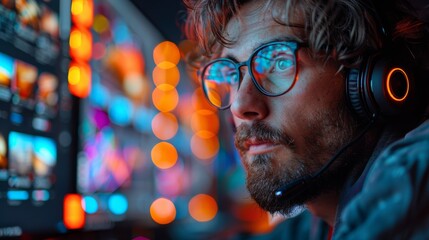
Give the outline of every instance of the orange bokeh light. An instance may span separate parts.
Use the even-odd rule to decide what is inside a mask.
[[[219,142],[217,135],[213,134],[212,132],[206,131],[198,131],[191,139],[191,150],[194,155],[198,158],[202,160],[209,160],[215,156],[218,152],[220,147]]]
[[[127,75],[138,74],[144,74],[145,62],[140,50],[132,46],[125,45],[125,46],[110,47],[106,60],[106,65],[112,72],[116,74],[118,80],[123,81]]]
[[[172,86],[167,84],[161,84],[155,88],[152,94],[152,100],[154,105],[159,111],[163,112],[167,112],[171,111],[175,109],[178,103],[179,99],[179,95],[175,87]]]
[[[157,66],[161,68],[166,69],[174,67],[179,63],[180,57],[180,52],[176,44],[172,42],[168,41],[165,41],[160,43],[155,47],[153,51],[153,55],[154,61]]]
[[[72,23],[78,26],[79,26],[87,28],[91,27],[93,20],[94,5],[92,0],[72,0],[71,7]]]
[[[91,69],[88,64],[75,62],[71,62],[69,67],[68,74],[68,84],[70,92],[74,95],[81,98],[84,98],[88,96],[90,92],[91,88]]]
[[[208,109],[214,111],[216,111],[216,108],[211,104],[209,102],[206,98],[203,91],[201,87],[198,88],[194,90],[192,97],[192,106],[194,110]]]
[[[166,140],[170,139],[175,136],[178,130],[178,123],[177,118],[173,114],[166,112],[159,112],[152,120],[152,130],[155,136],[160,139],[162,140]]]
[[[193,113],[191,120],[191,127],[193,131],[193,132],[197,132],[205,130],[210,132],[214,134],[217,134],[219,129],[219,120],[215,112],[208,110],[198,110]]]
[[[176,66],[168,69],[161,68],[157,66],[157,67],[154,68],[152,75],[154,84],[157,86],[161,84],[168,84],[172,86],[176,86],[179,82],[180,78],[180,74],[179,70]]]
[[[82,61],[86,61],[90,60],[92,53],[92,34],[87,29],[81,28],[73,27],[70,33],[69,43],[70,49],[70,54],[71,58]]]
[[[204,194],[198,194],[191,199],[188,205],[190,215],[196,220],[200,222],[206,222],[212,220],[216,215],[218,211],[218,207],[217,203],[214,198],[208,195]]]
[[[165,142],[160,142],[153,147],[151,153],[152,161],[154,165],[161,169],[167,169],[173,167],[176,163],[178,158],[178,154],[176,149],[172,144]]]
[[[150,207],[150,213],[153,220],[159,224],[166,224],[170,223],[175,220],[176,214],[176,209],[172,201],[169,200],[165,198],[159,198],[152,203]]]
[[[67,229],[79,229],[84,227],[85,223],[85,215],[84,210],[82,207],[82,197],[78,194],[69,194],[65,196],[63,204],[64,204],[64,208],[63,219],[65,225]]]

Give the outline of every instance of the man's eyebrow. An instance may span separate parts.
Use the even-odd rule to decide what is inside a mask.
[[[285,42],[289,41],[293,42],[297,42],[299,43],[303,41],[297,37],[293,36],[281,36],[283,37],[278,37],[266,40],[267,41],[260,42],[256,44],[252,47],[251,53],[252,53],[258,48],[263,45],[273,42],[280,42],[285,41]],[[239,62],[237,58],[231,53],[230,53],[223,57],[228,58],[236,62]],[[250,53],[249,56],[250,58]]]
[[[278,37],[267,40],[263,42],[258,43],[258,44],[253,47],[252,51],[254,51],[259,47],[266,44],[273,42],[298,42],[298,43],[302,42],[302,40],[295,36],[281,36],[283,37]]]

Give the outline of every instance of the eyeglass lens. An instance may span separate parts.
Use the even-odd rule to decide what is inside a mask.
[[[252,54],[250,59],[247,63],[253,82],[260,92],[268,96],[277,96],[285,93],[290,90],[294,83],[296,75],[296,59],[295,54],[296,46],[292,46],[286,42],[266,45],[258,49]],[[237,63],[230,59],[224,58],[213,61],[206,66],[202,73],[202,82],[205,93],[210,102],[217,107],[221,109],[229,107],[240,84],[240,71]]]

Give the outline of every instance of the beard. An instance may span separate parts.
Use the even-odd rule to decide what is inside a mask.
[[[324,112],[320,111],[306,119],[306,128],[310,134],[304,137],[305,146],[301,146],[302,151],[298,154],[294,139],[283,130],[273,128],[262,122],[256,122],[252,125],[242,124],[238,127],[235,137],[235,144],[241,156],[247,175],[246,186],[251,196],[259,205],[263,209],[271,213],[278,213],[289,216],[300,206],[324,193],[339,191],[356,166],[358,161],[364,154],[365,144],[356,144],[350,147],[336,159],[329,169],[316,179],[307,183],[303,191],[293,198],[276,197],[274,193],[280,188],[299,179],[312,175],[319,171],[334,154],[353,138],[359,129],[357,121],[353,117],[349,109],[342,102],[337,106]],[[282,150],[253,156],[252,161],[246,161],[245,141],[252,137],[261,140],[283,145]]]

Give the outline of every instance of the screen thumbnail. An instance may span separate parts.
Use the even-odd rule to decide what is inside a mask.
[[[4,54],[0,53],[0,86],[6,87],[10,87],[10,84],[13,77],[15,73],[14,60],[14,59]]]

